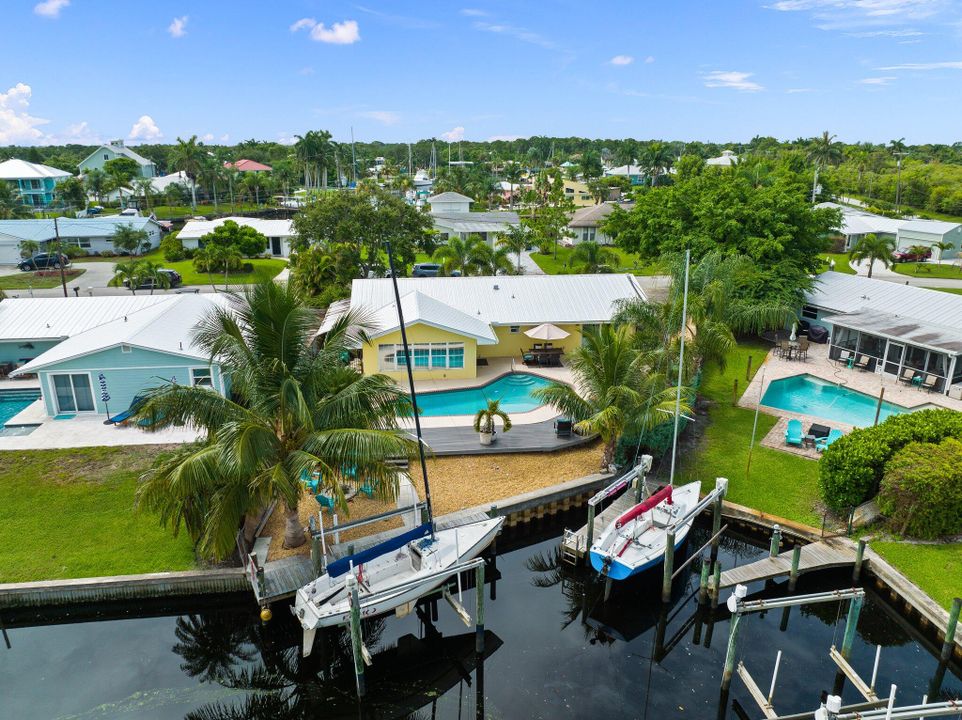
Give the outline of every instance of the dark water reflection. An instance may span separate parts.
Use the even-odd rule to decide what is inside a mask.
[[[433,623],[430,605],[405,618],[388,617],[365,624],[365,640],[376,659],[368,672],[369,698],[360,709],[355,702],[350,648],[345,632],[331,632],[307,661],[299,656],[300,631],[284,607],[275,607],[275,620],[263,627],[247,597],[231,597],[176,608],[153,605],[102,609],[99,617],[69,615],[56,624],[32,625],[29,618],[5,615],[12,650],[0,649],[0,717],[21,719],[186,718],[193,720],[371,717],[464,718],[536,718],[618,716],[628,718],[715,718],[719,702],[718,690],[728,632],[728,619],[721,607],[714,622],[697,608],[698,561],[676,582],[672,604],[664,610],[658,600],[660,575],[614,587],[606,603],[603,588],[588,575],[561,568],[555,532],[546,540],[502,537],[493,586],[486,588],[486,651],[483,661],[475,656],[473,628],[466,628],[442,600]],[[837,677],[827,649],[840,642],[846,609],[828,604],[747,617],[740,634],[739,655],[766,691],[777,650],[784,651],[775,704],[783,714],[815,708],[820,691],[832,689]],[[851,663],[868,679],[877,643],[883,645],[879,689],[896,683],[903,702],[918,701],[927,690],[938,664],[882,602],[868,594]],[[749,561],[764,553],[749,543],[727,538],[719,555],[726,568]],[[845,577],[821,576],[799,584],[799,593],[844,586]],[[730,698],[748,709],[751,718],[760,715],[737,677]],[[950,670],[942,684],[943,694],[962,695],[962,683]],[[708,537],[705,528],[694,528],[688,547],[696,548]],[[464,592],[464,605],[474,611],[474,590]],[[845,702],[859,700],[850,687],[844,688]]]

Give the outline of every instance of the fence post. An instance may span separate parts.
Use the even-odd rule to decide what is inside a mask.
[[[746,377],[746,383],[750,382],[751,378],[751,371],[753,359],[751,355],[749,355],[747,360]]]
[[[732,405],[737,407],[738,393],[738,378],[735,378],[733,382],[733,390]]]

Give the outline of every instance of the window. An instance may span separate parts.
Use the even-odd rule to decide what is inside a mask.
[[[464,348],[463,343],[419,343],[411,346],[411,355],[413,359],[413,368],[419,370],[427,370],[464,367]],[[378,367],[380,371],[396,371],[405,369],[407,365],[407,357],[401,344],[383,344],[378,346]]]
[[[131,353],[132,349],[130,345],[126,344],[121,344],[121,352],[124,353]]]
[[[587,227],[582,229],[582,240],[586,242],[590,241],[594,242],[596,235],[596,228]]]
[[[818,319],[818,309],[812,306],[807,305],[802,308],[801,314],[803,318],[812,319]]]
[[[447,367],[447,359],[448,353],[446,344],[438,343],[431,346],[431,368],[443,368]]]
[[[51,378],[54,388],[55,401],[58,413],[77,412],[94,412],[95,408],[89,374],[52,374]]]
[[[106,152],[103,156],[103,158],[106,162],[109,158],[108,153],[107,155]]]
[[[208,387],[213,387],[212,378],[212,372],[211,368],[191,368],[190,372],[191,376],[191,381],[193,386]]]
[[[515,325],[517,326],[510,326],[509,329],[509,333],[512,334],[518,334],[520,330],[520,326]]]
[[[454,369],[464,368],[464,349],[463,344],[459,344],[456,346],[452,344],[448,349],[448,367]]]
[[[414,369],[425,369],[429,367],[429,358],[430,346],[415,346],[413,351],[414,363]]]

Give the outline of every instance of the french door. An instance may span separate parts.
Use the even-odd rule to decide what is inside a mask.
[[[898,375],[900,371],[905,345],[889,341],[884,369],[887,374]]]
[[[90,376],[86,374],[53,374],[51,376],[54,387],[56,404],[58,413],[77,412],[95,412],[95,405],[91,387]]]

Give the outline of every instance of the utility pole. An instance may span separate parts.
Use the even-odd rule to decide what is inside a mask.
[[[68,292],[66,286],[66,281],[61,254],[61,242],[59,232],[58,218],[55,215],[54,219],[55,237],[56,241],[57,263],[60,271],[60,275],[63,292],[64,297],[68,297]]]
[[[897,159],[897,178],[896,201],[896,212],[900,214],[901,194],[901,185],[900,181],[902,162],[902,157],[903,157],[909,154],[906,152],[895,152],[894,154]]]

